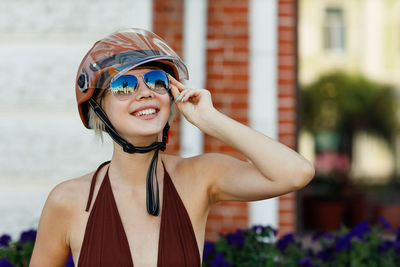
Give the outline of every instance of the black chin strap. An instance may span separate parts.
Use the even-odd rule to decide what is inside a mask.
[[[137,147],[128,142],[121,137],[116,130],[112,125],[107,116],[105,112],[101,107],[93,98],[88,101],[91,107],[99,118],[104,124],[107,132],[113,140],[123,148],[123,151],[131,154],[136,153],[146,153],[155,150],[155,152],[151,161],[147,175],[146,182],[146,204],[148,213],[154,216],[158,216],[160,211],[158,178],[157,174],[158,154],[159,150],[164,151],[166,148],[166,143],[168,136],[169,124],[167,123],[163,129],[163,133],[162,142],[155,142],[148,146],[144,147]],[[154,194],[153,180],[154,172],[156,177],[156,193]]]

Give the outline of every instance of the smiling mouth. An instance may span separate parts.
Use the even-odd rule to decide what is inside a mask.
[[[137,117],[142,117],[154,115],[158,113],[159,111],[158,109],[151,108],[147,109],[141,110],[133,113],[131,114]]]

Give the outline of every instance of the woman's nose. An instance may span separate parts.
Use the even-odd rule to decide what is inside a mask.
[[[145,83],[143,79],[143,77],[142,76],[139,80],[137,87],[136,99],[139,100],[143,98],[147,98],[154,97],[154,92],[149,88],[148,87]]]

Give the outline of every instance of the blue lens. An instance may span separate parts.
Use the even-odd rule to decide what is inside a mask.
[[[130,75],[123,75],[111,83],[110,88],[112,92],[115,96],[120,96],[120,97],[124,96],[128,96],[135,92],[138,82],[138,80],[136,76]]]
[[[169,80],[165,72],[160,70],[154,70],[147,72],[144,76],[144,80],[148,87],[155,92],[161,94],[166,94],[169,89]]]

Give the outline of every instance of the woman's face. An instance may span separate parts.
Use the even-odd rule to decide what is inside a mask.
[[[120,100],[109,91],[108,91],[103,100],[104,105],[104,109],[109,119],[121,136],[130,142],[135,145],[148,145],[149,140],[150,138],[152,143],[162,131],[169,118],[170,112],[170,97],[168,93],[162,94],[157,93],[148,88],[143,79],[143,75],[147,72],[153,70],[153,68],[137,68],[125,73],[135,75],[138,79],[138,84],[135,92],[126,99]]]

